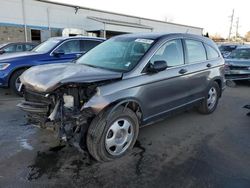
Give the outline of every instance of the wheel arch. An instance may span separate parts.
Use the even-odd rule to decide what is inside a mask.
[[[13,70],[12,71],[9,76],[8,79],[8,86],[10,86],[10,82],[11,78],[17,71],[22,70],[26,70],[30,68],[32,66],[22,66],[20,67],[19,67]]]
[[[142,105],[138,100],[131,98],[126,98],[128,99],[124,99],[120,100],[122,99],[113,102],[106,106],[102,111],[104,111],[108,109],[108,108],[112,108],[111,109],[110,111],[107,119],[109,119],[109,117],[118,107],[123,106],[124,108],[128,108],[132,110],[136,115],[138,118],[138,119],[140,123],[143,119],[143,109]]]
[[[218,85],[220,89],[219,97],[221,97],[223,88],[223,82],[221,78],[219,77],[215,77],[212,81],[212,82],[216,82]]]

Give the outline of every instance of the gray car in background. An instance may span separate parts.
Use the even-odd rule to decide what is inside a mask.
[[[225,60],[226,67],[225,70],[225,75],[226,79],[231,80],[250,80],[250,47],[242,47],[232,51],[232,52]]]
[[[5,54],[19,52],[29,51],[36,47],[38,44],[39,43],[29,42],[10,42],[8,43],[0,44],[0,56],[1,54]]]
[[[29,69],[21,76],[22,87],[20,88],[24,94],[25,100],[18,106],[28,113],[27,117],[30,122],[46,127],[54,126],[59,133],[59,137],[85,149],[98,161],[108,161],[120,157],[129,151],[134,145],[141,127],[162,119],[174,113],[196,106],[199,112],[206,114],[214,112],[225,85],[224,72],[224,61],[216,44],[209,39],[199,36],[187,34],[170,34],[149,33],[145,34],[135,34],[121,35],[110,39],[91,50],[74,63],[36,66]]]

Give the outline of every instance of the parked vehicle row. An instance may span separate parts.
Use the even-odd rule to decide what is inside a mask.
[[[175,112],[196,106],[199,112],[206,114],[212,113],[216,108],[225,86],[224,71],[224,60],[215,43],[208,38],[187,34],[164,34],[149,33],[145,34],[135,34],[121,35],[110,39],[100,44],[72,63],[71,58],[67,58],[65,51],[60,51],[64,43],[61,38],[52,39],[36,48],[32,53],[39,54],[31,56],[32,62],[39,62],[31,65],[44,64],[44,56],[50,58],[46,62],[57,62],[58,57],[64,58],[64,64],[60,63],[55,64],[34,66],[25,71],[20,78],[21,82],[20,90],[24,95],[25,100],[18,105],[22,110],[26,111],[28,120],[43,127],[51,126],[58,130],[60,138],[86,149],[97,161],[109,161],[125,155],[134,145],[139,132],[139,128],[165,118]],[[76,46],[76,38],[70,41]]]
[[[32,51],[1,55],[0,58],[0,87],[10,87],[16,94],[21,95],[18,91],[20,84],[20,80],[19,78],[22,73],[29,68],[36,65],[62,63],[69,62],[78,58],[85,53],[105,40],[101,38],[89,37],[56,37],[48,40],[35,47]]]

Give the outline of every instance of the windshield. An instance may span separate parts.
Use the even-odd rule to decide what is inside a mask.
[[[127,72],[131,70],[136,66],[138,62],[144,55],[152,45],[154,40],[123,37],[119,37],[117,38],[109,39],[109,40],[99,45],[91,50],[80,58],[78,59],[76,63],[82,64],[95,67],[121,72]]]
[[[48,52],[54,48],[60,41],[61,40],[52,39],[50,39],[42,43],[33,49],[32,51],[41,53],[45,53]]]
[[[234,59],[250,59],[250,49],[239,49],[232,51],[232,52],[229,56],[229,58]]]
[[[0,44],[0,48],[1,48],[7,45],[7,43],[3,43],[5,44]]]

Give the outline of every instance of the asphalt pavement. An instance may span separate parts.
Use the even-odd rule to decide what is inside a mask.
[[[186,187],[250,188],[250,117],[246,116],[247,110],[242,107],[250,102],[250,83],[244,83],[235,87],[226,89],[216,111],[210,115],[202,115],[193,110],[183,112],[158,123],[140,129],[139,137],[133,150],[126,157],[107,163],[98,163],[89,156],[80,152],[73,147],[61,145],[57,141],[56,136],[52,131],[40,129],[26,123],[23,112],[18,109],[15,105],[22,99],[13,95],[7,90],[0,89],[0,187],[97,187]]]

